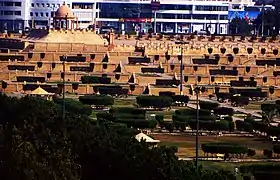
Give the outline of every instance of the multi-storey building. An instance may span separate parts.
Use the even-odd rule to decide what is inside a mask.
[[[86,28],[94,24],[100,27],[105,26],[109,26],[126,32],[139,30],[142,31],[147,31],[155,27],[157,32],[190,33],[196,31],[204,31],[208,30],[212,33],[227,34],[228,30],[228,12],[229,8],[234,9],[232,8],[239,4],[242,6],[241,0],[213,0],[177,0],[173,1],[167,0],[160,0],[160,5],[156,13],[152,9],[151,4],[151,0],[70,0],[65,2],[69,7],[78,20],[79,27]],[[60,0],[0,0],[0,30],[18,31],[23,29],[26,27],[39,27],[52,26],[52,18],[55,12],[64,2]],[[248,1],[247,5],[251,0],[242,0],[244,1]]]

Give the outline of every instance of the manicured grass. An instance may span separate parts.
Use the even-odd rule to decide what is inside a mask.
[[[234,143],[242,145],[255,150],[256,154],[253,158],[258,158],[263,157],[263,149],[271,149],[272,147],[272,143],[265,139],[257,137],[241,137],[223,136],[219,137],[213,136],[200,136],[199,139],[199,147],[200,147],[202,143],[218,142],[223,143]],[[162,141],[160,144],[170,146],[174,146],[178,147],[178,151],[177,155],[180,157],[194,157],[195,155],[195,136],[191,136],[190,134],[170,135],[172,134],[156,134],[152,135],[157,139]],[[203,153],[200,148],[199,152],[199,156],[204,156],[204,153]]]

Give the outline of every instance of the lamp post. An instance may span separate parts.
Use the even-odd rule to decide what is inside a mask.
[[[62,108],[63,114],[63,120],[65,120],[65,61],[67,60],[67,56],[65,55],[64,54],[62,58],[63,62],[62,60],[63,66],[63,78],[62,76],[63,80],[63,93],[62,91],[63,95],[63,110]]]
[[[178,58],[180,61],[180,95],[183,95],[183,72],[184,68],[183,61],[183,54],[184,56],[183,52],[184,48],[183,45],[186,44],[184,41],[180,41],[177,43],[181,45],[180,52],[180,57],[181,55],[180,59]]]
[[[196,95],[196,161],[195,163],[197,173],[198,171],[198,158],[199,142],[199,96],[200,92],[205,92],[205,88],[203,88],[198,86],[196,87],[195,87],[194,91]]]
[[[183,95],[183,48],[181,45],[181,54],[180,69],[180,95]]]

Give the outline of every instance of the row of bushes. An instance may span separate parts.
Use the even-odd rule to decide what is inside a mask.
[[[238,154],[243,155],[247,153],[248,149],[247,147],[241,146],[237,144],[223,143],[206,143],[201,145],[202,150],[204,153],[219,154]]]
[[[160,109],[172,106],[173,100],[171,97],[163,96],[138,96],[136,99],[137,104],[141,107],[144,108],[158,108]],[[99,106],[109,106],[114,104],[114,98],[110,96],[104,95],[84,95],[86,96],[81,96],[79,97],[79,101],[83,103],[83,104]],[[139,111],[135,112],[137,113],[141,112]]]
[[[169,107],[172,105],[173,99],[171,97],[163,96],[138,96],[136,99],[137,104],[141,107],[144,108],[156,108],[160,109],[164,108]]]

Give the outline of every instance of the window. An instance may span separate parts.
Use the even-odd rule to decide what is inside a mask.
[[[50,5],[51,4],[47,3],[47,7],[50,7]]]
[[[35,12],[35,16],[37,17],[38,16],[38,12]]]
[[[40,15],[42,18],[44,16],[43,12],[41,12]]]
[[[15,15],[21,16],[21,11],[15,11]]]
[[[13,2],[4,2],[4,6],[13,6],[14,5]]]
[[[33,12],[30,12],[30,16],[32,17],[33,16]]]
[[[68,7],[70,7],[70,4],[67,4]]]
[[[49,17],[49,13],[47,13],[49,12],[45,13],[46,17]]]
[[[4,11],[4,15],[13,15],[14,14],[13,11]]]
[[[57,7],[60,7],[60,4],[57,4]]]
[[[36,7],[40,7],[40,4],[38,3],[36,3]]]
[[[43,7],[45,7],[45,4],[43,3],[40,5]]]
[[[34,7],[34,3],[31,3],[31,7]]]
[[[55,6],[55,4],[52,4],[53,9]]]
[[[22,3],[20,2],[15,2],[15,6],[21,7]]]

